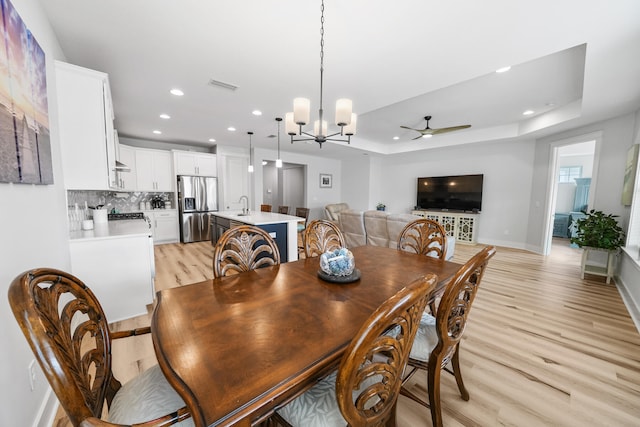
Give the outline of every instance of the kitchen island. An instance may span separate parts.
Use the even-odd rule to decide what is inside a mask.
[[[304,223],[305,219],[300,217],[289,215],[270,212],[251,211],[247,214],[243,214],[242,211],[223,211],[212,213],[211,220],[212,231],[211,236],[212,244],[215,244],[220,236],[227,230],[232,227],[239,225],[252,225],[260,227],[269,233],[275,240],[280,252],[281,262],[294,261],[298,259],[298,253],[297,226],[300,222]]]
[[[155,273],[153,242],[148,222],[143,219],[112,221],[94,224],[94,229],[71,231],[69,235],[70,239],[71,273],[84,282],[93,292],[100,302],[110,323],[147,313],[147,305],[153,303],[155,293],[153,280]]]

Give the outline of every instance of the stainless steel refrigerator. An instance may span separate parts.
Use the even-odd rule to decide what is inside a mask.
[[[181,175],[177,177],[178,191],[178,199],[181,242],[185,243],[210,240],[210,234],[212,231],[210,227],[210,220],[211,212],[218,211],[217,188],[217,178],[213,177],[191,176]]]

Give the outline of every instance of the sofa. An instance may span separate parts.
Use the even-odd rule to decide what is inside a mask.
[[[329,204],[325,206],[325,218],[339,225],[339,219],[341,212],[349,209],[349,205],[346,203],[337,203],[333,204]]]
[[[338,224],[345,238],[346,246],[350,248],[364,245],[383,246],[393,248],[397,248],[398,239],[401,232],[407,223],[421,218],[411,214],[395,214],[374,210],[362,211],[350,209],[340,211],[338,219]],[[446,240],[445,259],[450,260],[453,256],[455,248],[455,238],[451,236],[447,236]]]

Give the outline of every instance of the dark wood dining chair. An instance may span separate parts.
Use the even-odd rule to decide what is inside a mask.
[[[269,204],[261,204],[261,212],[272,212],[272,206]]]
[[[368,318],[357,333],[344,353],[337,371],[323,379],[307,391],[276,412],[273,420],[281,425],[302,426],[396,426],[396,407],[402,380],[402,374],[406,366],[410,350],[423,313],[427,303],[428,295],[434,287],[437,279],[436,275],[430,274],[412,282],[387,300]]]
[[[145,426],[166,426],[174,424],[181,427],[194,426],[193,421],[182,399],[166,380],[158,366],[151,367],[124,385],[114,377],[112,370],[112,340],[150,333],[150,328],[146,327],[128,331],[110,332],[106,317],[93,292],[78,278],[61,270],[41,268],[28,271],[15,278],[9,288],[9,302],[15,317],[46,377],[73,426],[117,426],[148,422]],[[105,402],[108,409],[108,420],[101,419]]]
[[[278,213],[283,214],[289,215],[289,206],[279,206],[278,209]]]
[[[421,218],[410,222],[404,227],[399,236],[397,249],[400,250],[430,256],[444,260],[446,251],[446,233],[442,225],[435,221],[429,219]]]
[[[430,256],[443,260],[445,259],[446,251],[446,233],[442,225],[435,221],[430,219],[420,218],[406,224],[399,235],[397,246],[398,250]],[[435,314],[437,307],[436,302],[441,298],[443,290],[437,294],[432,295],[429,305],[431,313]]]
[[[433,426],[439,427],[443,426],[440,398],[440,381],[442,369],[454,376],[463,401],[469,401],[469,394],[464,385],[459,362],[460,341],[465,331],[469,313],[489,261],[494,256],[496,249],[492,246],[486,246],[459,269],[447,286],[442,297],[435,317],[425,313],[423,317],[410,354],[408,365],[412,368],[404,379],[403,385],[420,369],[426,370],[428,374],[427,379],[428,403],[406,388],[402,388],[401,393],[425,406],[430,407]],[[446,366],[451,363],[451,370]]]
[[[301,207],[296,207],[295,216],[299,217],[304,218],[304,222],[299,222],[297,225],[298,240],[299,242],[298,248],[298,252],[304,252],[304,231],[307,225],[310,209]]]
[[[214,249],[213,256],[213,269],[214,277],[221,277],[232,274],[249,271],[261,267],[280,264],[280,254],[276,243],[272,237],[265,231],[259,227],[246,225],[231,228],[224,233],[218,240]]]
[[[305,229],[303,237],[305,256],[308,257],[318,256],[326,252],[339,248],[345,247],[345,240],[343,235],[339,228],[332,222],[325,220],[314,220],[309,223]]]

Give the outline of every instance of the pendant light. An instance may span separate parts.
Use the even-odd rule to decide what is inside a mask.
[[[246,133],[249,135],[249,160],[248,171],[249,173],[253,173],[254,171],[254,167],[252,163],[252,138],[253,132],[250,131]]]
[[[276,168],[282,168],[282,161],[280,157],[280,123],[282,120],[282,118],[278,117],[275,119],[277,122],[278,133],[277,136],[277,151]]]

